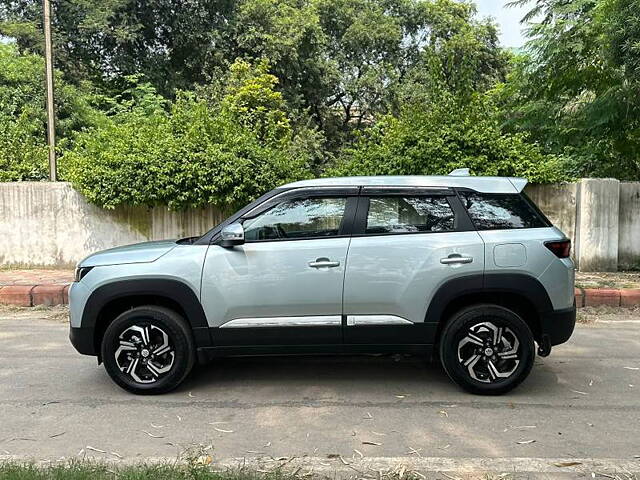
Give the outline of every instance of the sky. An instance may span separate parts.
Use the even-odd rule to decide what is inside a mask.
[[[502,46],[515,48],[522,47],[525,40],[521,31],[521,27],[519,21],[524,15],[528,9],[528,6],[515,8],[505,8],[504,5],[509,0],[475,0],[478,10],[479,15],[483,17],[490,16],[498,23],[500,30],[500,39]]]

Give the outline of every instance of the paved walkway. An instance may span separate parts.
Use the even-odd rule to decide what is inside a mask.
[[[71,283],[74,277],[74,271],[71,269],[5,269],[0,271],[0,286],[17,285],[47,285],[51,284],[64,285]]]

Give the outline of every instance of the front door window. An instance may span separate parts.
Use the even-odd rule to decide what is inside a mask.
[[[346,203],[346,198],[327,198],[321,197],[289,200],[279,204],[255,218],[246,220],[243,224],[246,241],[281,240],[320,238],[330,237],[338,235],[344,215]]]

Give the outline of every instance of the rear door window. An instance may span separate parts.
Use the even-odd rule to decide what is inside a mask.
[[[524,196],[517,194],[491,194],[472,192],[461,192],[460,197],[473,222],[478,230],[513,229],[549,227],[549,223]]]
[[[429,232],[445,232],[454,230],[455,218],[453,211],[445,196],[370,196],[369,201],[369,208],[365,233],[370,234],[412,233]]]

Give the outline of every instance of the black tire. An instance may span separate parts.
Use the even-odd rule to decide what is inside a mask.
[[[456,384],[471,393],[485,395],[497,395],[505,393],[516,387],[528,376],[534,363],[535,349],[533,334],[525,321],[513,311],[497,305],[487,304],[479,304],[463,309],[452,316],[443,331],[439,344],[440,359],[446,373]],[[515,336],[518,344],[516,353],[510,353],[516,344]],[[498,344],[494,343],[498,335],[501,335]],[[478,340],[482,340],[482,346],[478,345]],[[492,324],[495,328],[491,327],[486,324]],[[504,378],[498,377],[509,374]],[[486,354],[493,351],[492,355]]]
[[[102,359],[106,370],[115,383],[129,392],[148,395],[165,393],[177,387],[189,374],[195,362],[195,347],[191,332],[185,320],[175,312],[169,309],[152,305],[135,307],[121,314],[108,326],[102,339],[101,350]],[[124,370],[138,358],[134,373],[139,379],[151,383],[141,383]],[[163,333],[167,335],[169,351],[156,356],[154,352],[162,350],[164,339]],[[126,350],[120,352],[118,361],[115,355],[124,340],[130,340],[132,336],[140,342],[126,341]],[[152,370],[147,366],[151,361],[158,362],[151,365],[157,367]],[[139,328],[145,331],[146,335],[140,331],[140,337],[137,337]],[[167,372],[157,373],[167,367]],[[154,346],[155,348],[145,348],[145,345]],[[129,361],[128,355],[135,359]],[[129,346],[134,345],[135,349]]]

